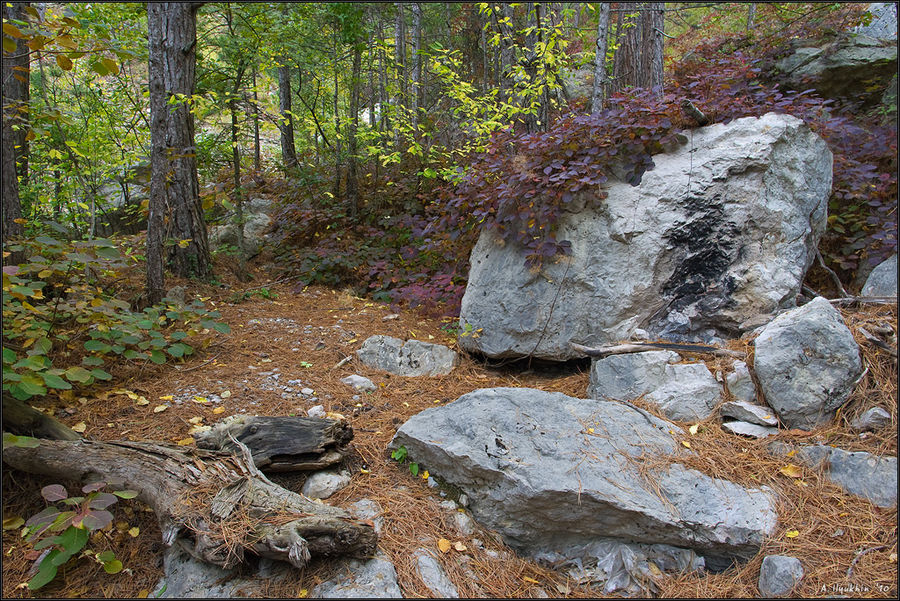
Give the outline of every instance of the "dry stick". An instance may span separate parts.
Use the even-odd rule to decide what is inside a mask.
[[[837,288],[842,298],[849,297],[842,285],[836,273],[826,265],[821,253],[817,247],[815,250],[817,260],[820,266],[829,274]]]
[[[843,298],[829,299],[829,302],[833,304],[851,304],[855,303],[864,304],[891,304],[896,305],[898,300],[896,296],[857,296],[855,297],[847,296]]]
[[[655,349],[711,354],[718,356],[725,356],[739,358],[746,358],[746,353],[719,348],[714,346],[694,344],[632,342],[611,346],[593,348],[570,342],[570,346],[573,350],[581,352],[588,356],[601,358],[610,355],[642,352]]]
[[[847,571],[847,578],[852,577],[853,569],[855,565],[861,557],[870,552],[871,552],[887,548],[889,545],[882,545],[873,547],[858,551]]]

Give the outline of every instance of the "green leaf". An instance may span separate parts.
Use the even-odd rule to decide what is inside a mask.
[[[121,561],[117,559],[114,559],[110,561],[103,561],[103,567],[104,571],[109,574],[115,574],[123,570],[123,565]]]
[[[91,372],[89,372],[83,368],[78,366],[74,366],[67,369],[65,373],[66,377],[71,381],[75,382],[84,383],[88,382],[91,378]]]
[[[87,530],[70,526],[58,537],[58,543],[62,548],[63,552],[59,557],[54,560],[54,564],[58,566],[63,564],[73,555],[82,549],[89,539],[89,533]]]
[[[58,572],[57,566],[53,565],[52,560],[59,554],[58,550],[54,549],[42,560],[37,573],[28,583],[29,590],[36,590],[51,582]]]
[[[8,364],[14,363],[16,361],[17,357],[16,353],[12,349],[8,348],[2,348],[2,357],[3,363]]]
[[[109,58],[102,58],[101,62],[111,74],[119,74],[119,67],[117,63],[113,60]]]
[[[98,340],[92,340],[85,341],[84,348],[89,351],[105,353],[110,351],[112,348],[110,345]]]
[[[99,61],[95,61],[90,64],[91,69],[101,76],[105,76],[109,74],[109,70],[107,68],[103,63]]]
[[[103,562],[111,561],[115,559],[115,555],[113,551],[107,550],[97,554],[97,559]]]
[[[112,379],[112,375],[105,371],[98,368],[90,370],[91,375],[98,380],[108,381]]]
[[[410,463],[409,469],[413,476],[417,476],[419,471],[419,467],[418,463]]]
[[[87,356],[82,359],[82,365],[89,366],[99,366],[104,364],[104,360],[102,358],[95,356]]]
[[[154,350],[150,352],[150,361],[156,364],[162,364],[166,361],[164,353],[158,350]]]
[[[214,330],[220,333],[226,334],[230,334],[231,330],[230,326],[226,323],[222,322],[216,322],[213,326]]]
[[[96,250],[97,255],[104,258],[110,259],[114,259],[121,258],[121,254],[117,248],[111,246],[107,247],[101,247]]]
[[[69,71],[73,68],[73,64],[71,60],[66,56],[59,53],[56,57],[56,61],[60,68],[61,68],[65,71]]]
[[[44,381],[46,385],[50,388],[67,390],[72,388],[71,384],[67,382],[61,378],[59,376],[47,373],[40,374]]]
[[[130,499],[134,498],[139,494],[138,491],[132,490],[122,490],[120,491],[113,491],[112,495],[113,494],[123,499]]]
[[[47,389],[43,386],[41,381],[34,376],[24,376],[17,386],[21,391],[29,395],[29,396],[42,395],[47,393]]]
[[[37,439],[32,437],[21,435],[14,435],[7,432],[3,432],[2,446],[4,449],[10,446],[25,448],[34,448],[40,445],[40,441]]]
[[[167,349],[169,354],[174,357],[179,358],[186,354],[190,354],[193,350],[191,346],[181,343],[173,344]]]

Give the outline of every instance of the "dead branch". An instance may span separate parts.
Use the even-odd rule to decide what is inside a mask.
[[[709,345],[669,343],[632,342],[611,346],[593,348],[570,342],[569,344],[572,349],[591,357],[603,358],[610,355],[643,352],[650,350],[671,350],[686,353],[708,354],[738,358],[746,358],[746,353],[724,349]]]

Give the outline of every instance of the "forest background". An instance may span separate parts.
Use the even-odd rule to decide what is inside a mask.
[[[469,253],[481,228],[493,228],[524,247],[532,267],[570,252],[566,241],[556,239],[555,222],[578,191],[603,183],[615,165],[635,184],[667,142],[684,129],[772,111],[795,114],[826,139],[836,158],[828,224],[809,283],[824,292],[857,288],[874,265],[896,251],[896,105],[871,104],[866,88],[844,98],[824,100],[810,90],[786,90],[774,63],[799,44],[824,43],[871,19],[864,3],[397,3],[5,3],[3,26],[3,388],[18,400],[110,379],[108,361],[162,363],[194,352],[187,339],[204,328],[227,329],[199,301],[185,306],[164,303],[166,273],[216,282],[216,263],[245,278],[244,211],[249,198],[262,194],[277,199],[267,258],[295,285],[351,286],[357,293],[439,314],[456,315],[465,286]],[[210,249],[207,225],[236,224],[237,242]],[[122,272],[145,273],[143,291],[126,284]]]

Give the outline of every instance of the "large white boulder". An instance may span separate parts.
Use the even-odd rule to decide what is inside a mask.
[[[772,113],[693,130],[691,141],[668,153],[654,156],[655,166],[636,187],[615,180],[607,186],[608,196],[597,208],[583,195],[574,210],[560,219],[558,239],[571,241],[572,256],[545,264],[540,271],[526,269],[523,248],[484,230],[471,254],[471,270],[460,313],[460,330],[478,331],[479,335],[459,338],[463,348],[497,358],[530,356],[554,360],[576,358],[568,343],[599,345],[625,339],[640,327],[654,336],[687,341],[739,334],[758,318],[792,306],[825,227],[827,202],[832,182],[832,154],[824,141],[797,118]]]

